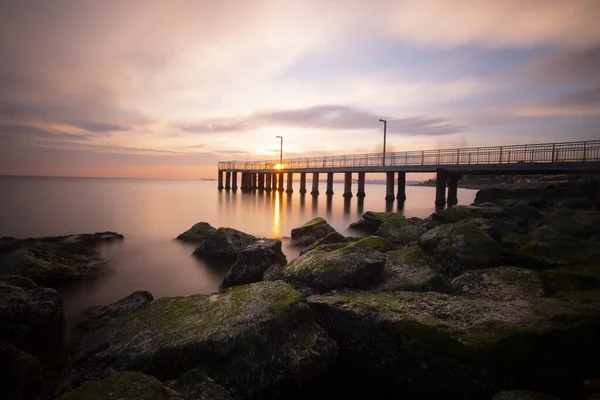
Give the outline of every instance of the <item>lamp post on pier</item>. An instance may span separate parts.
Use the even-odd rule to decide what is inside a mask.
[[[275,137],[280,139],[280,162],[279,164],[281,169],[283,167],[282,162],[282,153],[283,141],[283,137],[281,136],[277,136]]]
[[[379,119],[380,122],[383,122],[384,126],[384,134],[383,149],[383,153],[382,166],[385,166],[386,150],[386,135],[387,121],[383,119]]]

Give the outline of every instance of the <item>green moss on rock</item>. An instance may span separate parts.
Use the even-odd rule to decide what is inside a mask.
[[[600,290],[582,290],[580,291],[566,291],[558,292],[552,295],[553,298],[572,302],[585,304],[590,303],[595,303],[600,304]]]
[[[291,234],[292,241],[296,244],[301,245],[310,245],[323,238],[330,233],[335,232],[335,229],[328,224],[327,221],[320,217],[316,217],[299,227],[292,229]]]
[[[385,238],[378,236],[368,236],[355,242],[353,245],[358,246],[365,246],[377,251],[384,253],[386,253],[394,249],[393,245],[390,241]]]

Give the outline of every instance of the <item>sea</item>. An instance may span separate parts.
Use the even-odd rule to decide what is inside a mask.
[[[7,236],[19,238],[52,236],[109,231],[121,233],[126,237],[122,242],[104,245],[100,247],[101,256],[110,262],[107,272],[98,278],[63,291],[65,310],[69,322],[77,318],[83,310],[91,306],[107,304],[140,289],[149,290],[156,298],[211,293],[217,291],[228,269],[207,263],[192,256],[194,246],[175,241],[176,236],[200,221],[205,221],[216,227],[231,227],[259,237],[281,238],[288,262],[297,257],[300,249],[291,245],[289,237],[292,229],[317,216],[323,217],[342,234],[355,236],[356,232],[348,231],[348,226],[359,219],[365,211],[396,211],[407,217],[426,217],[434,211],[435,187],[407,186],[405,204],[385,201],[385,184],[367,183],[365,188],[366,196],[362,201],[356,197],[343,199],[343,183],[334,183],[334,196],[325,196],[325,182],[321,182],[321,195],[316,196],[275,192],[218,191],[216,180],[179,180],[25,177],[0,177],[0,237]],[[458,193],[459,204],[469,204],[473,202],[477,190],[461,189]]]

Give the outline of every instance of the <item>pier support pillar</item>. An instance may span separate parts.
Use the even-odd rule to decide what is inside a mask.
[[[225,188],[226,190],[230,190],[231,188],[231,183],[230,185],[231,179],[231,173],[232,172],[228,171],[226,173],[226,179]]]
[[[281,171],[278,175],[278,190],[281,192],[285,191],[284,190],[284,185],[283,181],[284,181],[283,177],[283,173]]]
[[[406,199],[406,172],[401,171],[399,172],[398,173],[398,177],[397,184],[398,182],[397,194],[396,198],[401,202],[405,201]]]
[[[357,197],[359,198],[363,198],[366,196],[365,191],[365,177],[366,173],[364,172],[359,172],[358,175],[358,186]]]
[[[456,205],[458,202],[457,194],[458,186],[458,182],[462,175],[457,173],[453,173],[448,175],[447,183],[448,187],[447,204],[450,206]]]
[[[327,185],[326,194],[328,195],[332,195],[334,194],[333,189],[333,179],[334,173],[332,172],[328,172],[327,175]]]
[[[307,192],[306,187],[306,173],[304,172],[300,174],[300,188],[299,193],[304,194]]]
[[[235,191],[238,189],[237,180],[237,172],[233,171],[232,174],[232,190]]]
[[[448,177],[448,173],[446,171],[438,170],[436,180],[436,194],[435,205],[438,207],[444,207],[446,200],[446,186]]]
[[[223,183],[223,170],[218,170],[218,190],[222,190],[224,188]]]
[[[248,185],[248,181],[249,175],[250,174],[242,172],[241,175],[241,183],[240,187],[242,191],[246,191],[249,189]]]
[[[286,193],[293,193],[293,173],[289,172],[287,174],[287,182]]]
[[[256,190],[257,188],[257,173],[253,173],[255,172],[251,173],[251,180],[250,187],[252,190]]]
[[[263,173],[258,173],[258,190],[263,191],[264,191],[265,187],[265,174]]]
[[[344,190],[343,197],[347,198],[351,198],[353,196],[351,187],[352,185],[352,172],[345,172],[344,181]]]
[[[393,200],[395,199],[394,188],[394,172],[386,172],[386,195],[385,200]]]
[[[312,181],[312,186],[311,195],[319,195],[319,188],[318,190],[319,182],[319,173],[314,171]]]
[[[271,188],[273,191],[277,190],[277,174],[273,173],[271,175]]]

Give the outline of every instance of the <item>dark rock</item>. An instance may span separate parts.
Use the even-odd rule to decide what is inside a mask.
[[[292,229],[291,234],[292,241],[296,244],[301,245],[310,245],[323,238],[330,233],[335,232],[335,229],[328,224],[323,218],[318,217],[311,220],[299,227]]]
[[[532,232],[535,237],[542,240],[549,238],[572,237],[583,239],[587,239],[597,234],[600,234],[600,212],[596,211],[587,211],[559,210],[545,216],[540,220],[536,229]]]
[[[256,242],[258,238],[232,228],[218,228],[218,229],[205,235],[205,237],[198,242],[198,246],[193,253],[196,256],[211,260],[217,261],[224,264],[232,264],[236,261],[237,257],[241,250]]]
[[[600,304],[600,290],[581,290],[579,291],[566,291],[558,292],[552,295],[552,298],[575,303],[584,304]]]
[[[382,282],[375,287],[374,290],[381,291],[434,291],[445,292],[449,290],[449,286],[442,274],[437,271],[439,268],[434,258],[426,253],[418,246],[414,246],[401,250],[392,251],[387,254],[386,261],[382,276]]]
[[[134,313],[118,317],[85,336],[73,360],[72,383],[85,383],[101,379],[118,371],[139,371],[154,376],[162,381],[177,379],[186,372],[199,367],[219,384],[228,389],[235,398],[267,398],[273,393],[300,385],[323,373],[336,353],[336,345],[314,321],[310,310],[302,295],[291,286],[282,282],[260,282],[249,285],[233,287],[217,294],[157,299]]]
[[[234,400],[231,396],[224,388],[198,369],[194,369],[187,372],[175,381],[169,384],[169,387],[184,395],[191,400],[193,399],[208,400]]]
[[[394,218],[383,223],[375,234],[385,238],[396,245],[405,245],[416,242],[420,236],[427,232],[426,228],[418,225],[410,224],[406,224],[404,220],[398,218]]]
[[[505,217],[505,210],[501,207],[466,206],[462,205],[460,206],[453,206],[437,212],[431,215],[433,221],[437,221],[443,223],[455,223],[466,219],[479,218]]]
[[[42,371],[39,362],[37,358],[18,349],[11,345],[4,343],[0,343],[0,392],[4,400],[25,400],[35,398],[35,394],[40,389],[42,382]]]
[[[600,274],[583,270],[567,269],[555,269],[553,270],[546,270],[541,272],[541,276],[549,292],[554,293],[564,291],[576,291],[583,290],[600,289]]]
[[[348,229],[352,229],[362,231],[366,233],[373,234],[386,222],[392,220],[397,220],[397,226],[402,224],[406,225],[410,224],[403,215],[397,213],[391,212],[376,212],[368,211],[363,214],[360,220],[350,225]]]
[[[496,393],[492,399],[493,400],[561,400],[556,397],[537,392],[522,390],[515,390],[513,391],[505,391]]]
[[[515,222],[518,226],[522,227],[531,225],[541,217],[541,213],[538,209],[531,206],[523,205],[514,205],[505,207],[506,214],[508,218]]]
[[[16,275],[5,275],[0,277],[0,282],[3,282],[9,285],[16,286],[25,289],[32,289],[38,287],[31,279],[22,276]]]
[[[283,280],[298,286],[303,291],[317,293],[335,289],[348,288],[364,288],[375,282],[379,276],[385,264],[385,255],[363,243],[355,242],[348,244],[343,243],[319,246],[290,262],[283,270]]]
[[[44,288],[25,289],[0,282],[0,341],[5,341],[13,344],[18,348],[36,356],[42,356],[55,353],[60,350],[64,334],[65,322],[62,299],[56,290]]]
[[[216,228],[205,222],[199,222],[194,225],[188,230],[176,237],[176,239],[181,241],[198,243],[202,241],[210,234],[215,232]]]
[[[318,240],[308,247],[300,251],[300,256],[320,245],[325,244],[331,244],[342,243],[350,241],[350,239],[345,237],[336,231],[328,233],[324,238]]]
[[[261,239],[240,251],[236,261],[230,269],[222,284],[222,287],[229,287],[257,282],[262,280],[264,272],[271,267],[282,267],[287,264],[287,260],[282,251],[282,244],[281,240],[275,239]]]
[[[395,249],[395,246],[386,238],[378,236],[368,236],[353,242],[356,246],[365,246],[382,253],[386,253]]]
[[[458,399],[473,398],[488,398],[500,389],[514,389],[523,387],[555,393],[568,393],[584,379],[597,373],[597,360],[600,355],[600,303],[583,304],[546,298],[530,300],[500,301],[477,297],[455,296],[433,292],[351,292],[342,294],[310,296],[308,300],[319,322],[339,344],[339,362],[358,369],[368,376],[374,376],[398,388],[405,397]]]
[[[543,283],[538,272],[528,269],[516,267],[498,267],[482,270],[472,270],[465,273],[452,280],[451,284],[456,293],[464,295],[478,296],[496,300],[507,300],[532,299],[544,297],[545,293]]]

